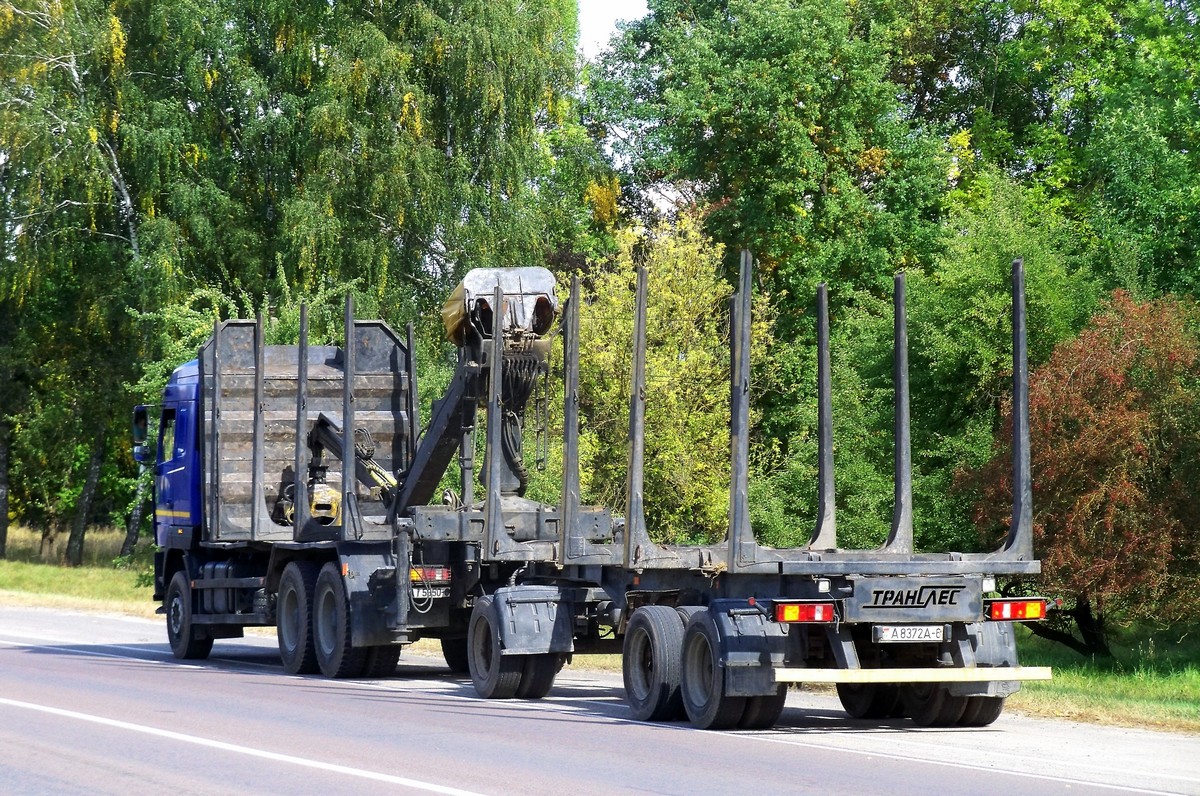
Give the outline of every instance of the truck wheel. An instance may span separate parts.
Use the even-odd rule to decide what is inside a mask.
[[[336,563],[330,561],[322,567],[315,586],[312,618],[316,657],[321,673],[330,678],[349,678],[361,675],[365,664],[366,648],[352,646],[352,622],[349,602],[341,574]]]
[[[745,710],[737,726],[742,729],[763,730],[773,727],[777,722],[784,708],[787,694],[787,684],[780,684],[774,694],[762,695],[747,698]]]
[[[673,607],[656,605],[638,607],[630,620],[625,636],[622,655],[623,673],[626,699],[636,720],[656,722],[675,720],[684,716],[682,698],[680,692],[684,627],[683,618]]]
[[[553,686],[557,673],[561,670],[564,660],[563,656],[556,653],[524,655],[525,660],[520,683],[516,691],[515,696],[520,699],[541,699],[548,695]]]
[[[969,727],[981,727],[988,726],[996,721],[1003,712],[1005,703],[1005,697],[973,696],[968,698],[967,706],[958,722],[960,726]]]
[[[900,695],[908,714],[914,722],[921,726],[951,726],[958,723],[967,705],[967,697],[952,696],[944,685],[933,683],[912,683],[901,686]]]
[[[745,711],[746,697],[732,697],[725,694],[724,670],[720,661],[720,640],[717,625],[710,611],[702,611],[691,618],[684,632],[681,679],[682,701],[691,724],[701,729],[726,729],[736,726]]]
[[[312,609],[315,585],[319,571],[318,563],[300,560],[289,563],[285,568],[281,577],[277,601],[277,639],[284,670],[291,674],[309,674],[318,671],[313,639]]]
[[[897,687],[891,684],[853,683],[838,683],[836,687],[839,699],[847,714],[856,719],[883,719],[892,716],[899,700],[899,692]]]
[[[467,638],[441,638],[441,646],[443,657],[450,671],[459,674],[469,672],[468,648]]]
[[[397,666],[401,653],[401,647],[396,645],[380,645],[366,648],[362,676],[373,679],[389,677],[395,674]]]
[[[508,699],[514,696],[521,682],[525,663],[521,657],[502,655],[499,633],[499,619],[491,597],[485,596],[475,601],[468,628],[468,659],[471,678],[478,694],[486,699]]]
[[[164,598],[168,639],[174,656],[181,659],[203,659],[209,657],[213,644],[213,639],[208,637],[197,639],[192,620],[193,612],[193,596],[188,577],[184,571],[178,571],[173,577]]]

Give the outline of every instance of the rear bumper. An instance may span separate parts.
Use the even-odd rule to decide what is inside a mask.
[[[1048,680],[1052,677],[1050,667],[1017,667],[929,668],[850,669],[778,668],[773,670],[776,683],[842,683],[857,684],[880,683],[946,683]]]

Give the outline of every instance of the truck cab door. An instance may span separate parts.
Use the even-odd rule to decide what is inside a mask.
[[[176,483],[178,480],[176,470],[178,463],[176,437],[177,408],[172,405],[164,405],[160,419],[156,462],[154,470],[156,500],[155,507],[156,539],[160,546],[171,546],[171,540],[174,535],[173,528],[177,523],[175,504]]]

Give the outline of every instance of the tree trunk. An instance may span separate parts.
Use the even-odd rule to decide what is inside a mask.
[[[87,523],[98,484],[104,451],[105,432],[102,427],[96,434],[85,482],[78,504],[67,546],[67,563],[72,566],[82,566],[84,539]]]
[[[1065,612],[1073,621],[1080,634],[1078,638],[1070,632],[1052,623],[1042,622],[1031,622],[1025,625],[1035,635],[1063,645],[1086,658],[1096,657],[1111,658],[1112,653],[1107,641],[1103,616],[1094,615],[1086,597],[1078,597],[1074,608]]]
[[[9,523],[8,517],[9,505],[8,447],[8,429],[6,424],[0,422],[0,560],[6,559],[6,548]]]
[[[1083,656],[1087,657],[1088,653],[1087,647],[1080,640],[1070,633],[1046,623],[1040,622],[1031,622],[1026,625],[1032,634],[1050,641],[1061,644]]]
[[[146,466],[142,465],[139,469],[139,476],[135,500],[127,527],[127,532],[120,551],[120,556],[124,558],[132,555],[138,540],[141,525],[144,514],[146,486],[149,480],[145,477]]]
[[[1080,631],[1083,642],[1090,654],[1106,658],[1112,658],[1112,653],[1107,641],[1105,625],[1103,614],[1093,614],[1089,600],[1081,597],[1077,600],[1075,608],[1071,612]]]

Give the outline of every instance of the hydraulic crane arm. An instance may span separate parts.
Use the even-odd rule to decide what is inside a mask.
[[[375,445],[368,431],[362,427],[354,430],[354,467],[357,480],[371,488],[379,490],[380,498],[387,504],[394,499],[397,487],[397,479],[374,460]],[[308,446],[312,454],[312,463],[310,467],[310,478],[314,468],[324,468],[324,453],[328,453],[344,463],[346,459],[343,449],[343,431],[340,422],[321,412],[308,435]]]

